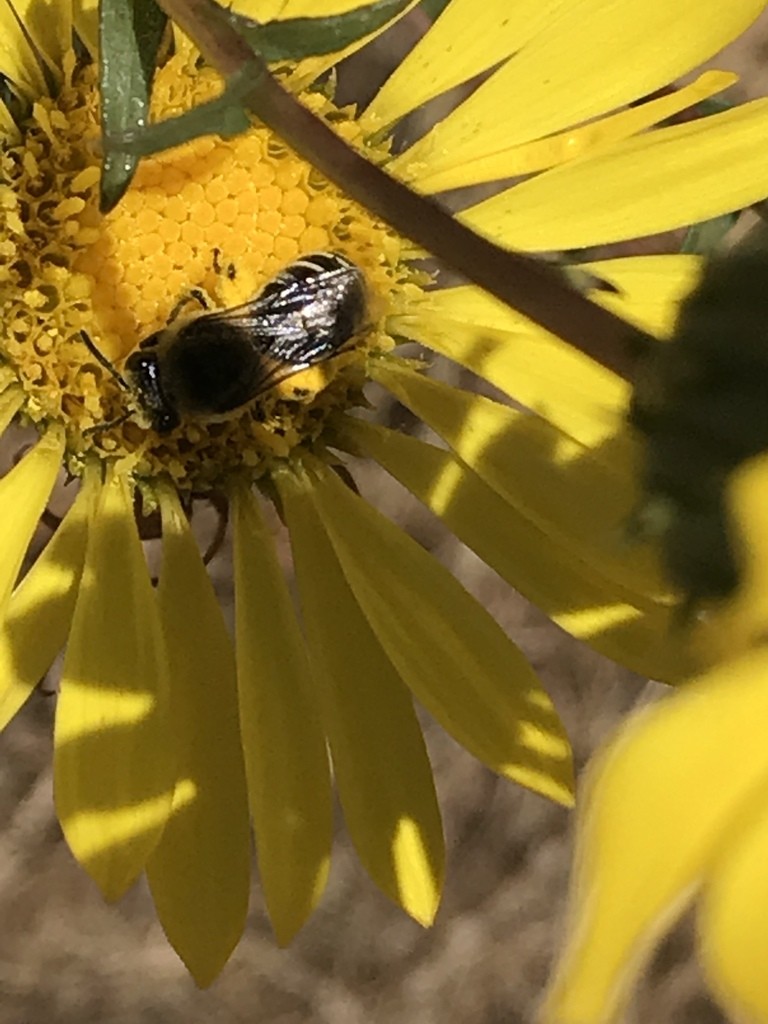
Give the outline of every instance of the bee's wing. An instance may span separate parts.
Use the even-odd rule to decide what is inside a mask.
[[[306,294],[298,295],[290,299],[284,295],[278,312],[265,309],[260,299],[236,308],[208,314],[192,322],[189,329],[210,331],[214,334],[231,332],[248,341],[258,364],[257,378],[253,383],[257,391],[263,391],[289,377],[334,355],[340,348],[339,338],[334,310],[320,302],[308,302]]]

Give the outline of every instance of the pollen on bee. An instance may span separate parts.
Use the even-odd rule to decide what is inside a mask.
[[[335,369],[332,364],[319,364],[299,372],[275,385],[274,391],[279,397],[289,400],[304,402],[309,402],[328,385],[335,375]]]

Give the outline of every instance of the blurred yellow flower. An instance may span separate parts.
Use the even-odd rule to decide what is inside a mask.
[[[473,754],[499,772],[555,800],[571,801],[570,749],[555,711],[526,661],[493,620],[439,563],[349,488],[344,453],[375,459],[433,509],[451,530],[570,631],[648,675],[679,679],[686,667],[666,635],[671,599],[649,555],[611,549],[609,538],[634,501],[633,441],[620,430],[628,390],[622,382],[470,286],[431,291],[410,244],[356,205],[259,124],[235,139],[205,138],[145,160],[120,206],[104,218],[100,214],[96,66],[70,50],[72,11],[64,1],[34,13],[3,0],[1,69],[19,93],[0,106],[0,294],[3,310],[0,421],[35,425],[42,439],[0,483],[4,547],[0,570],[0,726],[10,720],[66,645],[55,729],[56,808],[72,852],[111,900],[146,870],[160,918],[171,942],[200,984],[208,984],[226,962],[244,927],[249,889],[249,835],[252,822],[265,898],[279,942],[288,942],[318,901],[327,875],[331,838],[331,772],[360,858],[376,883],[418,921],[431,922],[441,891],[444,851],[439,809],[412,697]],[[643,130],[730,84],[734,76],[712,71],[672,95],[627,107],[712,54],[751,23],[763,3],[592,1],[577,7],[454,0],[364,112],[338,107],[316,79],[330,61],[307,61],[284,79],[347,140],[425,192],[545,170],[462,212],[465,221],[502,244],[539,251],[569,249],[648,234],[742,207],[765,196],[763,143],[768,107],[763,100],[682,126]],[[195,288],[216,308],[247,302],[296,258],[321,250],[340,254],[360,269],[368,291],[367,323],[337,357],[293,376],[216,422],[189,417],[170,434],[155,434],[83,340],[83,332],[117,366],[151,333],[163,329],[179,299]],[[690,256],[615,260],[594,267],[622,293],[601,298],[656,334],[668,333],[678,299],[695,281],[699,262]],[[236,622],[234,649],[187,519],[193,500],[223,496],[233,505]],[[156,73],[153,114],[162,118],[217,94],[221,82],[181,37],[174,54]],[[416,340],[478,373],[538,415],[428,379],[392,350],[403,339]],[[471,96],[404,153],[391,156],[389,129],[418,104],[499,64]],[[447,451],[358,418],[368,380],[384,386],[448,443]],[[23,558],[62,464],[81,484],[77,498],[32,569],[18,582]],[[257,493],[274,501],[288,526],[301,606],[300,628]],[[255,0],[241,8],[263,20],[350,10],[358,0]],[[136,517],[160,513],[164,559],[156,591],[146,568]],[[93,4],[75,9],[75,30],[92,54],[97,34]]]
[[[766,545],[765,510],[768,499],[768,456],[762,455],[737,470],[730,488],[732,519],[738,531],[737,555],[744,570],[739,587],[724,608],[702,627],[710,650],[730,648],[730,655],[666,700],[635,715],[593,763],[583,794],[572,902],[572,934],[542,1018],[548,1024],[598,1024],[619,1018],[635,979],[661,935],[692,901],[696,900],[700,958],[713,993],[733,1019],[758,1024],[768,1021],[768,981],[764,972],[768,946],[768,750],[764,739],[768,708],[768,604],[768,549]]]

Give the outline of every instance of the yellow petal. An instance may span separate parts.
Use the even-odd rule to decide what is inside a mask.
[[[58,426],[50,429],[24,458],[0,480],[0,535],[3,539],[3,555],[0,564],[0,622],[6,612],[11,591],[17,578],[26,551],[54,485],[61,463],[64,447],[64,433]]]
[[[528,319],[475,286],[461,286],[428,293],[425,304],[409,314],[392,317],[389,324],[393,332],[421,343],[467,367],[586,446],[593,447],[617,432],[625,416],[630,385],[556,337],[534,326]],[[701,259],[692,255],[627,258],[588,264],[584,268],[619,288],[620,294],[595,291],[589,296],[648,331],[663,335],[670,333],[680,299],[690,291],[699,273]]]
[[[447,527],[500,575],[568,632],[587,642],[597,650],[643,676],[669,682],[680,681],[690,673],[690,660],[678,631],[673,628],[671,609],[622,591],[519,514],[454,455],[403,434],[357,420],[350,420],[342,436],[356,454],[375,459],[441,518]]]
[[[429,154],[419,157],[419,150],[429,146],[428,142],[419,143],[404,152],[388,165],[389,170],[408,181],[421,192],[431,193],[481,182],[496,181],[532,173],[584,156],[640,133],[734,84],[739,77],[729,72],[707,71],[694,81],[667,94],[594,121],[528,142],[515,144],[489,131],[473,145],[474,157],[457,161],[454,155],[433,161]],[[435,133],[438,140],[442,128],[436,128]]]
[[[768,797],[765,777],[762,791],[739,826],[730,827],[726,835],[724,852],[712,868],[712,874],[705,887],[699,917],[700,946],[708,979],[733,1020],[768,1023],[768,984],[764,967],[768,956],[768,875],[765,868],[768,851]]]
[[[583,268],[615,286],[619,290],[615,294],[605,290],[596,290],[589,295],[591,299],[615,312],[658,338],[667,338],[671,336],[678,315],[680,303],[697,284],[703,267],[703,258],[697,255],[675,254],[671,255],[628,257],[582,264]]]
[[[573,778],[569,743],[554,708],[523,654],[512,644],[489,613],[462,586],[451,573],[402,530],[350,490],[335,474],[325,471],[313,491],[324,524],[348,582],[386,654],[418,700],[466,749],[497,771],[546,796],[566,804],[571,802]]]
[[[751,205],[768,194],[764,170],[764,140],[768,125],[768,99],[760,99],[696,121],[652,131],[618,144],[594,156],[571,162],[531,178],[463,212],[462,218],[469,226],[505,245],[530,251],[573,249],[638,237],[683,226]]]
[[[570,943],[543,1018],[549,1024],[596,1024],[612,1020],[656,938],[717,860],[749,808],[764,806],[768,768],[764,724],[768,711],[768,649],[759,649],[715,670],[662,703],[635,716],[593,765],[583,798],[573,893],[573,928]]]
[[[0,729],[4,728],[35,689],[66,641],[69,630],[84,562],[88,520],[91,514],[96,492],[96,477],[94,472],[86,472],[85,480],[78,496],[41,555],[13,593],[0,634]]]
[[[4,392],[12,386],[20,395],[21,393],[18,383],[18,379],[16,375],[9,365],[4,364],[0,364],[0,393]]]
[[[471,78],[519,50],[548,25],[557,9],[562,6],[562,0],[517,0],[513,5],[507,0],[485,0],[481,5],[475,0],[452,0],[444,12],[395,70],[374,99],[366,112],[388,125],[442,92]]]
[[[0,73],[7,77],[27,98],[34,99],[48,93],[42,69],[35,51],[15,10],[16,5],[9,0],[0,0]]]
[[[0,139],[4,143],[10,145],[17,144],[20,138],[19,130],[5,102],[0,101]]]
[[[332,811],[329,763],[316,690],[305,647],[286,582],[257,503],[250,490],[241,487],[233,494],[237,663],[242,739],[245,752],[251,813],[253,819],[262,888],[278,942],[287,945],[316,906],[326,884],[332,843]]]
[[[51,3],[42,4],[35,0],[12,0],[12,5],[17,16],[30,38],[46,61],[50,70],[56,78],[60,77],[64,54],[72,47],[72,13],[71,0],[55,0]]]
[[[86,560],[64,663],[55,727],[55,795],[59,819],[71,850],[108,899],[118,899],[139,875],[169,816],[174,785],[174,769],[168,731],[173,727],[168,716],[168,670],[157,601],[151,585],[133,515],[132,497],[125,478],[113,475],[103,487],[89,530]]]
[[[317,510],[314,482],[284,473],[277,480],[290,534],[305,629],[332,754],[335,776],[349,832],[364,866],[381,890],[422,924],[430,924],[437,909],[444,872],[444,850],[441,824],[429,762],[409,693],[377,641],[364,614],[350,590]]]
[[[512,506],[571,554],[597,569],[599,574],[634,593],[662,599],[669,591],[648,547],[630,546],[620,540],[623,526],[637,500],[634,466],[637,454],[627,434],[617,434],[598,449],[584,449],[562,435],[545,421],[478,395],[430,379],[393,360],[381,361],[371,366],[372,375],[450,445],[459,457]]]
[[[532,139],[538,139],[590,120],[646,95],[676,79],[737,37],[764,10],[763,0],[745,0],[727,7],[727,15],[720,0],[678,0],[673,5],[661,0],[591,0],[577,4],[559,4],[537,35],[526,42],[511,58],[409,151],[407,162],[424,166],[431,174],[455,168]],[[440,189],[466,183],[459,169],[452,185],[439,184]]]
[[[4,382],[0,381],[0,435],[4,432],[19,409],[22,403],[24,397],[22,391],[18,388],[7,384],[3,387]]]
[[[176,780],[171,817],[147,865],[147,875],[160,921],[171,943],[198,984],[206,987],[218,975],[240,938],[246,921],[250,884],[250,825],[239,727],[234,653],[218,601],[176,493],[166,486],[160,492],[163,527],[163,562],[159,590],[159,600],[170,664],[171,686],[171,716],[166,741],[175,748]]]

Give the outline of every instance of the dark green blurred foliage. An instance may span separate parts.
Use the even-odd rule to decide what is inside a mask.
[[[659,535],[667,571],[692,604],[728,596],[740,578],[727,518],[725,491],[730,473],[744,461],[768,448],[768,249],[739,249],[709,261],[698,287],[682,305],[672,341],[658,344],[644,363],[635,391],[629,419],[647,442],[644,478],[647,501],[638,513],[635,525],[640,532]]]

